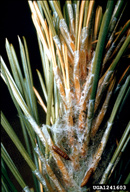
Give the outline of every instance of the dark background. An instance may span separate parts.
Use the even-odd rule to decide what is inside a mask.
[[[0,20],[0,27],[1,25],[0,34],[0,54],[4,60],[7,65],[8,66],[9,66],[8,59],[6,55],[5,44],[5,38],[7,38],[10,43],[12,43],[15,49],[18,56],[19,62],[20,60],[19,49],[18,40],[17,36],[19,35],[20,37],[25,36],[28,46],[30,58],[31,65],[34,79],[34,85],[39,86],[39,85],[36,72],[36,68],[37,68],[42,71],[41,67],[41,63],[36,34],[35,28],[32,21],[31,16],[31,14],[27,1],[21,0],[4,0],[0,3],[1,11],[2,9]],[[10,96],[7,88],[3,81],[2,80],[0,86],[1,92],[1,108],[7,118],[11,124],[13,128],[17,131],[19,138],[21,138],[21,129],[19,126],[19,118],[17,115],[17,113]],[[16,148],[10,139],[7,135],[2,129],[1,131],[2,135],[1,139],[6,147],[9,153],[13,159],[17,166],[20,172],[24,179],[25,183],[31,187],[33,185],[32,183],[32,179],[30,176],[29,172],[30,170],[21,156],[18,151],[19,150],[13,150]],[[128,20],[129,16],[128,11],[129,5],[130,3],[129,3],[123,17],[125,19],[121,20],[122,24],[126,22]],[[21,191],[21,188],[10,174],[10,178],[14,180],[13,181],[18,191]],[[99,1],[101,5],[103,5],[104,8],[106,4],[106,1]],[[43,115],[43,122],[45,117]]]
[[[35,70],[36,68],[40,69],[41,67],[41,63],[36,34],[36,32],[31,19],[31,14],[27,1],[21,1],[12,0],[8,1],[2,1],[2,6],[1,6],[4,11],[2,13],[2,27],[1,29],[2,33],[1,37],[0,54],[4,60],[7,65],[9,66],[8,58],[7,57],[5,47],[5,38],[7,38],[10,44],[11,43],[12,43],[18,56],[18,60],[21,61],[20,54],[19,55],[18,35],[22,40],[22,36],[25,36],[27,43],[29,51],[31,65],[34,76],[35,77],[37,76]],[[1,107],[8,118],[13,118],[11,117],[15,114],[15,110],[12,110],[13,105],[10,99],[10,97],[8,97],[8,92],[3,82],[1,85],[2,94],[4,90],[4,92],[6,92],[2,98]],[[38,79],[34,78],[34,81]]]
[[[1,25],[0,34],[0,54],[4,60],[7,65],[8,66],[9,66],[5,48],[5,38],[7,38],[10,44],[11,43],[12,43],[14,47],[18,57],[19,61],[21,60],[19,52],[18,38],[16,37],[19,36],[22,40],[22,36],[25,36],[27,43],[29,51],[30,59],[33,75],[34,81],[34,85],[37,84],[38,78],[37,80],[36,68],[41,69],[41,61],[39,52],[35,28],[32,21],[31,17],[31,13],[28,4],[26,0],[3,0],[0,4],[2,12],[1,11],[0,27]],[[2,97],[1,103],[1,107],[9,119],[14,115],[16,111],[12,110],[13,104],[11,101],[11,99],[8,94],[6,87],[3,82],[1,84],[2,96],[4,92],[4,97]],[[128,4],[126,9],[120,22],[121,26],[122,25],[130,18],[128,10],[129,10],[130,6],[130,1],[128,1]],[[106,4],[107,1],[97,0],[98,3],[105,8]],[[62,0],[62,4],[61,5],[65,2]]]
[[[36,68],[42,71],[41,65],[41,61],[39,51],[36,33],[31,17],[31,14],[29,6],[27,1],[21,0],[4,0],[0,2],[1,11],[2,9],[0,20],[0,54],[10,70],[10,68],[8,60],[6,53],[5,44],[5,38],[7,38],[10,44],[11,43],[12,43],[14,47],[18,57],[19,62],[21,62],[21,60],[19,52],[18,35],[22,40],[22,36],[25,36],[27,42],[32,70],[33,74],[34,81],[34,85],[38,88],[37,85],[39,86],[38,78],[37,77]],[[11,140],[6,133],[2,127],[1,132],[1,140],[17,167],[25,182],[29,187],[33,187],[33,180],[30,173],[30,169],[25,161]],[[22,142],[24,144],[22,140],[22,133],[19,121],[19,117],[17,116],[17,112],[15,108],[11,98],[8,91],[7,87],[1,78],[0,78],[1,100],[0,105],[1,103],[1,109],[10,123],[13,128]],[[23,190],[21,188],[19,185],[12,175],[8,169],[9,177],[13,182],[19,192]],[[42,122],[44,122],[45,116],[44,112],[41,118],[43,119]]]

